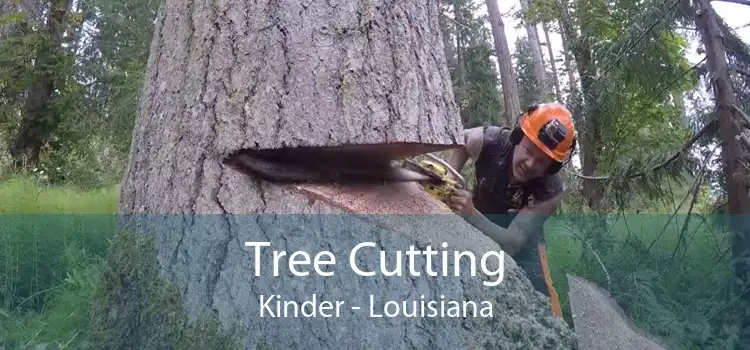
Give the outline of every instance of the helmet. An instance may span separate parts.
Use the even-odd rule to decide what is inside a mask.
[[[512,139],[515,144],[521,141],[521,132],[541,150],[557,163],[563,163],[574,149],[576,141],[574,124],[572,119],[572,115],[566,107],[558,103],[548,103],[535,105],[528,109],[519,119],[519,125],[513,132]]]

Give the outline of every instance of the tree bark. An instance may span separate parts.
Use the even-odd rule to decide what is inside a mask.
[[[578,90],[578,80],[576,77],[576,69],[574,65],[571,48],[565,35],[561,35],[561,40],[563,48],[565,69],[568,76],[569,83],[570,95],[573,99],[577,94]],[[572,100],[567,102],[571,105]]]
[[[560,23],[563,34],[563,42],[567,41],[571,52],[575,60],[581,82],[580,92],[582,96],[573,101],[574,108],[580,111],[579,116],[575,122],[579,125],[578,140],[581,146],[580,151],[582,161],[582,173],[586,176],[595,176],[598,166],[598,158],[601,148],[601,138],[599,124],[597,115],[598,111],[595,99],[596,93],[592,91],[596,68],[590,44],[585,40],[580,40],[570,20],[570,15],[565,7],[561,6],[561,14]],[[596,212],[601,213],[604,209],[603,187],[600,180],[584,179],[582,193],[588,206]],[[581,102],[585,102],[584,108],[580,108]],[[586,115],[581,121],[581,115]]]
[[[520,100],[517,82],[517,78],[513,70],[510,52],[506,36],[504,30],[504,25],[499,8],[496,0],[487,0],[486,3],[489,19],[491,25],[494,41],[495,50],[496,52],[503,91],[506,121],[509,126],[514,125],[516,119],[521,113]]]
[[[556,61],[553,48],[551,42],[549,32],[549,27],[546,21],[543,25],[543,29],[547,46],[548,53],[550,58],[550,62],[552,71],[552,79],[556,98],[559,103],[564,103],[563,97],[560,86]]]
[[[439,17],[440,19],[439,24],[440,22],[441,33],[443,41],[444,51],[449,72],[455,71],[457,65],[456,61],[454,43],[452,39],[452,33],[451,29],[455,24],[452,23],[444,18],[441,14]],[[444,6],[452,6],[446,0],[442,0],[438,3]]]
[[[51,107],[51,101],[55,88],[54,66],[56,57],[62,47],[63,37],[66,27],[64,22],[66,15],[69,11],[73,0],[56,0],[51,3],[52,7],[48,14],[46,29],[48,39],[39,47],[36,57],[31,85],[27,90],[27,96],[23,105],[21,122],[12,144],[10,152],[17,166],[38,166],[41,149],[57,124],[57,117]]]
[[[126,175],[122,199],[124,211],[183,213],[221,211],[215,203],[201,199],[193,206],[177,193],[190,188],[197,191],[205,177],[221,173],[216,160],[239,149],[273,149],[283,147],[383,144],[384,153],[397,148],[400,153],[388,156],[395,158],[453,147],[459,144],[460,120],[452,92],[439,30],[437,7],[387,1],[348,8],[332,8],[327,5],[270,3],[264,8],[246,8],[240,3],[228,2],[215,11],[198,3],[172,0],[167,4],[167,14],[184,2],[193,18],[167,15],[154,43],[141,115],[157,114],[158,118],[138,118],[132,145],[132,165]],[[159,167],[181,175],[172,182],[155,181],[148,168]],[[239,14],[249,10],[248,23]],[[415,147],[386,147],[397,143]],[[162,197],[162,193],[173,193],[176,197]],[[173,123],[163,123],[160,118],[168,118]],[[149,183],[149,188],[141,188],[142,183]],[[186,34],[171,33],[182,29]]]
[[[366,344],[376,347],[427,347],[474,348],[482,346],[509,348],[514,346],[573,348],[573,341],[566,325],[552,315],[550,307],[510,258],[506,258],[503,284],[489,289],[467,270],[458,277],[362,277],[347,268],[350,250],[360,242],[377,242],[378,249],[364,248],[358,265],[377,268],[380,248],[393,257],[394,251],[445,243],[450,249],[484,252],[498,247],[456,215],[364,216],[353,214],[450,214],[450,210],[413,183],[368,186],[286,185],[263,181],[227,168],[221,161],[225,155],[244,148],[275,150],[308,147],[325,147],[369,145],[393,156],[444,149],[457,145],[461,125],[453,99],[440,33],[436,3],[411,0],[331,4],[327,2],[275,2],[253,5],[237,0],[214,4],[185,0],[167,0],[158,17],[140,111],[136,123],[129,165],[121,189],[122,225],[154,238],[156,258],[162,274],[179,290],[187,313],[194,319],[203,314],[215,313],[225,326],[234,323],[242,328],[244,349],[266,344],[272,348],[353,348]],[[368,296],[376,298],[375,311],[382,314],[384,301],[452,299],[498,301],[494,318],[436,318],[413,322],[400,318],[369,318]],[[116,317],[129,307],[136,316],[144,294],[138,286],[124,285],[128,290],[121,299],[108,297],[102,322],[109,332],[121,335],[139,349],[156,330],[145,329],[149,323]],[[283,300],[345,300],[341,317],[311,319],[259,317],[260,296],[280,295]],[[311,255],[323,250],[333,251],[336,260],[333,277],[320,277],[311,269],[308,277],[293,276],[284,264],[279,276],[273,276],[271,250],[306,250]],[[263,251],[261,276],[255,275],[254,249],[243,244],[256,241],[271,242]],[[518,324],[525,331],[506,335],[496,331]],[[414,268],[426,275],[420,261]]]
[[[723,144],[722,153],[728,198],[729,229],[732,236],[731,243],[734,273],[737,293],[745,308],[750,304],[750,262],[750,220],[745,218],[750,212],[750,195],[748,195],[750,174],[741,163],[743,159],[747,159],[748,151],[744,149],[738,137],[742,132],[740,117],[735,110],[737,103],[732,86],[722,34],[717,21],[717,16],[708,0],[698,0],[696,12],[696,25],[700,32],[705,50],[719,123],[719,136]],[[747,344],[750,340],[750,319],[742,306],[738,315],[742,320],[740,327],[740,343]]]
[[[524,18],[524,23],[526,30],[529,44],[532,55],[533,69],[536,81],[541,87],[537,90],[542,94],[535,97],[540,102],[547,101],[551,91],[549,82],[547,78],[546,70],[541,49],[541,45],[536,24],[525,19]],[[530,0],[520,0],[521,9],[524,15],[529,11],[530,5]]]

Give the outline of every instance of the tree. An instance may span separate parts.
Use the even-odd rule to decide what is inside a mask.
[[[541,85],[536,78],[537,77],[534,71],[534,65],[533,58],[529,42],[526,38],[520,37],[516,41],[516,49],[514,55],[516,59],[515,71],[517,72],[518,80],[519,94],[521,105],[526,106],[530,106],[535,103],[545,102],[539,98],[542,96]]]
[[[739,113],[744,113],[739,109],[732,84],[722,32],[717,20],[717,16],[708,0],[697,1],[695,23],[701,34],[706,54],[706,60],[711,79],[711,89],[713,93],[718,123],[718,132],[723,145],[722,158],[728,196],[727,210],[731,240],[733,267],[735,278],[735,291],[742,303],[738,313],[741,320],[740,342],[746,345],[750,338],[750,313],[747,308],[750,303],[750,265],[748,261],[750,254],[750,230],[744,217],[750,212],[750,197],[748,193],[750,175],[744,164],[748,158],[748,150],[743,148],[741,140],[745,140],[745,147],[750,147],[750,143],[741,126],[744,122]]]
[[[191,320],[212,313],[227,327],[236,321],[243,331],[242,347],[300,348],[355,347],[365,343],[385,345],[467,347],[486,346],[573,347],[571,333],[508,257],[502,285],[489,289],[466,270],[459,278],[361,277],[346,268],[348,251],[358,242],[374,241],[389,254],[416,245],[448,243],[448,247],[475,252],[498,248],[455,215],[391,216],[328,215],[307,217],[319,213],[449,213],[447,207],[429,197],[414,183],[367,187],[320,185],[285,185],[247,176],[225,165],[224,159],[237,151],[291,155],[287,161],[321,160],[326,151],[353,152],[356,159],[395,158],[457,146],[461,124],[453,99],[434,2],[410,1],[380,1],[349,6],[294,2],[249,6],[240,0],[217,4],[171,0],[163,6],[156,24],[140,109],[135,125],[130,161],[122,186],[121,205],[123,228],[154,239],[154,263],[135,263],[126,245],[113,244],[113,257],[104,275],[105,285],[94,319],[99,328],[96,347],[161,348],[192,332],[159,329],[166,324],[181,324],[172,313],[153,312],[161,300],[175,301]],[[365,317],[367,294],[380,299],[406,300],[435,299],[502,300],[493,319],[435,318],[416,323],[396,318],[387,320]],[[273,249],[337,252],[334,277],[294,277],[285,268],[278,277],[254,274],[253,250],[241,241],[270,241]],[[361,312],[345,309],[339,319],[259,318],[257,311],[260,296],[275,294],[301,301],[309,299],[313,293],[321,300],[339,299],[363,306]],[[150,276],[139,272],[142,267],[153,272],[154,264],[178,296],[155,296]],[[496,331],[520,323],[525,331],[504,335]],[[362,264],[377,267],[377,253],[362,256]],[[375,307],[382,313],[382,301]]]
[[[35,66],[22,110],[22,116],[19,129],[16,134],[11,149],[11,154],[19,167],[27,163],[34,166],[38,165],[41,150],[45,143],[49,141],[54,129],[60,118],[52,107],[55,95],[55,90],[59,88],[60,80],[56,75],[58,71],[55,67],[58,61],[63,61],[62,54],[63,35],[67,28],[66,18],[72,4],[70,0],[54,0],[49,2],[50,8],[47,17],[44,39],[38,49],[35,59]]]
[[[461,114],[463,126],[467,128],[483,125],[494,124],[506,124],[503,114],[503,109],[495,64],[491,59],[493,53],[491,33],[485,26],[487,22],[483,16],[475,16],[482,4],[472,0],[453,1],[454,15],[457,19],[452,22],[451,28],[443,27],[443,35],[450,35],[455,33],[456,41],[455,50],[445,50],[451,72],[453,93]],[[451,45],[452,40],[443,40]]]
[[[521,18],[526,29],[528,46],[532,56],[533,68],[535,79],[540,84],[539,91],[539,95],[535,96],[535,99],[541,101],[548,101],[551,96],[551,90],[541,50],[541,45],[536,24],[538,23],[529,16],[530,0],[520,0],[521,9],[519,17]]]
[[[543,22],[542,24],[543,32],[545,36],[545,40],[548,53],[550,60],[551,76],[555,94],[555,97],[558,102],[563,102],[564,100],[562,96],[562,90],[560,86],[558,75],[557,62],[552,45],[550,38],[550,32],[549,23]]]
[[[488,15],[493,34],[495,48],[501,79],[507,125],[514,125],[517,117],[521,114],[521,110],[516,75],[513,70],[510,52],[506,36],[504,30],[504,23],[496,0],[486,0]]]

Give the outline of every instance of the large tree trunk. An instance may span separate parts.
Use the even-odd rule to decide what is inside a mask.
[[[187,2],[194,19],[178,15],[170,6],[186,2],[174,0],[167,3],[167,14],[153,47],[148,79],[145,85],[142,115],[156,114],[173,122],[167,124],[159,118],[139,118],[135,126],[130,170],[126,173],[122,193],[123,211],[185,213],[222,211],[217,203],[199,198],[195,208],[183,198],[182,189],[198,191],[207,178],[223,172],[216,160],[240,149],[273,149],[281,147],[413,143],[411,147],[399,147],[393,158],[454,147],[458,144],[461,126],[452,92],[437,21],[437,7],[431,6],[385,2],[346,8],[332,8],[325,4],[304,6],[296,3],[248,7],[230,1],[221,8],[226,14],[220,16],[199,3]],[[162,168],[179,175],[171,182],[155,181],[149,168]],[[248,10],[249,20],[234,18]],[[183,34],[177,33],[183,26],[193,31]],[[395,149],[383,147],[383,153]]]
[[[486,4],[494,40],[494,44],[500,73],[504,99],[505,114],[507,125],[511,126],[515,124],[515,120],[521,113],[520,100],[516,76],[513,69],[510,52],[504,29],[504,23],[502,19],[498,4],[495,0],[487,0]]]
[[[460,277],[361,277],[349,267],[349,253],[356,243],[372,241],[393,258],[394,251],[446,243],[449,250],[487,251],[499,248],[456,215],[385,216],[323,215],[314,214],[397,213],[450,214],[449,208],[425,194],[416,183],[365,186],[285,185],[259,180],[223,166],[222,157],[241,149],[277,150],[299,146],[316,147],[370,145],[368,152],[395,158],[456,146],[461,128],[443,52],[436,3],[411,0],[362,2],[334,6],[327,2],[276,2],[252,5],[236,0],[216,4],[184,0],[168,0],[157,22],[142,103],[135,129],[130,162],[122,186],[121,209],[124,214],[192,214],[186,217],[125,216],[124,226],[154,237],[156,261],[161,274],[178,290],[184,307],[191,319],[212,311],[224,325],[234,324],[242,328],[242,347],[250,349],[263,344],[275,349],[298,348],[423,347],[460,348],[493,347],[572,348],[571,334],[562,321],[552,316],[549,304],[536,292],[511,259],[506,257],[503,283],[495,287],[482,286],[482,278],[472,277],[465,262]],[[142,309],[154,304],[150,290],[137,283],[122,283],[107,290],[95,319],[101,321],[98,349],[126,342],[129,348],[158,347],[160,314],[144,314]],[[385,300],[444,300],[486,300],[494,304],[494,318],[433,318],[420,320],[369,318],[369,295],[375,297],[374,311],[382,314]],[[259,317],[260,299],[278,294],[283,300],[345,300],[340,317],[320,319]],[[311,267],[309,277],[292,276],[284,263],[278,277],[273,276],[271,250],[287,250],[286,262],[294,250],[304,250],[313,255],[325,249],[335,253],[335,275],[321,278]],[[255,252],[243,242],[270,242],[271,247],[263,248],[261,276],[255,276]],[[357,265],[378,268],[377,252],[365,247]],[[113,276],[141,276],[112,264],[105,280],[120,281]],[[413,267],[425,275],[422,262]],[[411,271],[404,260],[403,271]],[[508,334],[500,330],[517,328]]]
[[[750,175],[741,162],[747,159],[748,151],[744,149],[738,137],[743,134],[740,125],[741,117],[736,113],[737,103],[731,83],[729,69],[721,30],[717,22],[717,15],[708,0],[698,0],[696,11],[696,25],[701,35],[706,54],[707,62],[711,78],[711,82],[719,123],[719,136],[723,144],[722,155],[728,200],[729,227],[732,235],[731,246],[737,293],[745,308],[750,304],[750,249],[750,221],[745,218],[750,212],[750,198],[748,194]],[[750,342],[750,319],[741,306],[739,314],[742,320],[740,337],[742,345]]]

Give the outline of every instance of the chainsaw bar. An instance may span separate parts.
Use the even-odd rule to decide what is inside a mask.
[[[246,153],[239,153],[226,159],[224,163],[244,174],[268,181],[287,183],[346,183],[359,184],[385,182],[422,182],[439,183],[443,181],[440,177],[412,162],[410,166],[395,166],[388,164],[377,163],[369,164],[358,163],[353,167],[329,161],[324,161],[317,164],[310,162],[303,164],[293,164],[260,157],[255,157]]]

